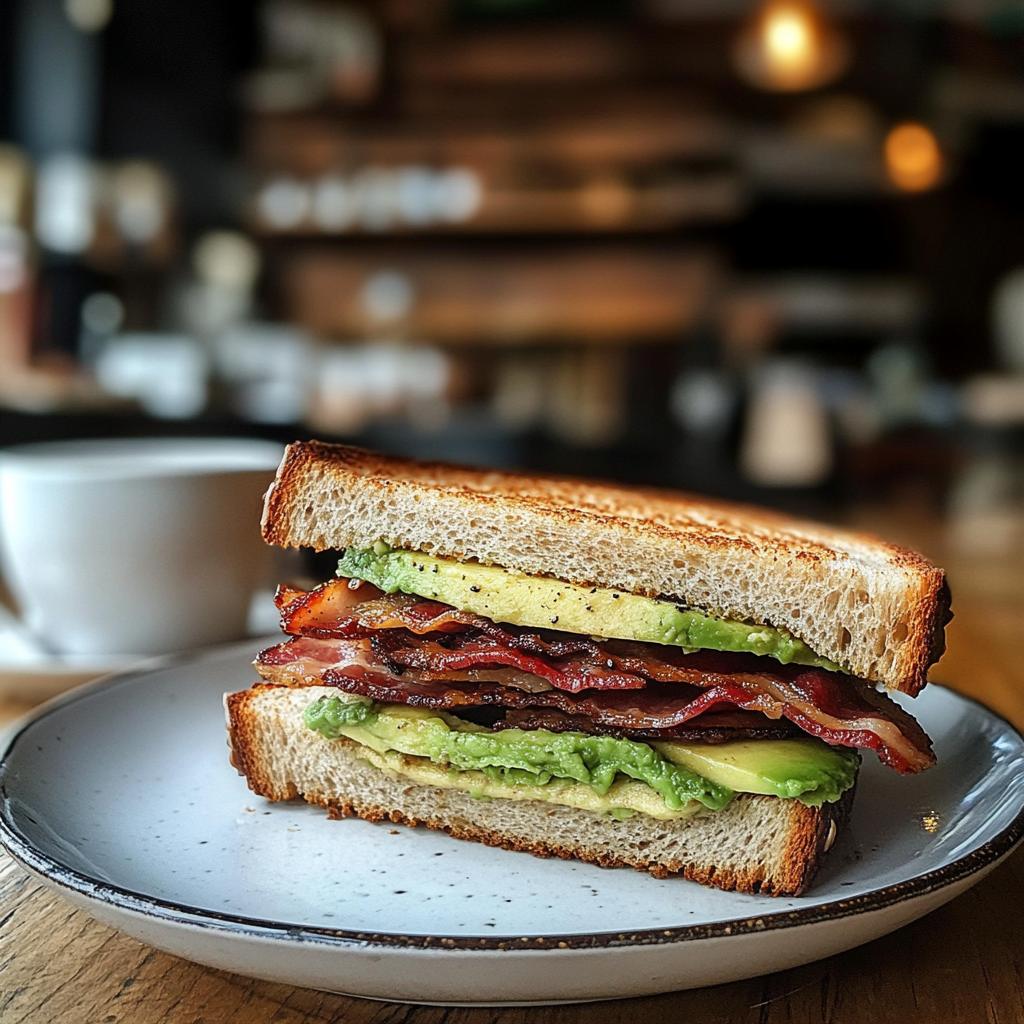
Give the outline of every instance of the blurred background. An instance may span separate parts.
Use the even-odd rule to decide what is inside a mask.
[[[337,439],[398,453],[682,487],[834,517],[861,501],[882,501],[948,514],[950,535],[966,549],[1004,552],[1021,545],[1024,429],[1024,6],[1004,0],[180,0],[0,0],[0,445],[69,437],[170,434]]]

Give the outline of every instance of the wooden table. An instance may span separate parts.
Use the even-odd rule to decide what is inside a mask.
[[[381,1004],[266,983],[207,969],[154,950],[100,924],[30,879],[0,854],[0,1020],[5,1024],[221,1024],[300,1024],[306,1022],[453,1024],[537,1021],[546,1024],[602,1024],[620,1021],[755,1024],[828,1021],[832,1024],[861,1024],[866,1021],[919,1021],[966,1024],[1024,1022],[1024,849],[976,887],[928,917],[876,942],[822,962],[761,978],[701,990],[622,1002],[530,1009],[451,1009]],[[922,549],[950,570],[956,616],[948,631],[949,650],[933,676],[982,701],[1024,728],[1024,532],[1013,523],[997,525],[1005,535],[999,551],[984,551],[994,525],[983,521],[960,533],[960,545],[950,544],[948,528],[921,508],[862,510],[858,524]]]

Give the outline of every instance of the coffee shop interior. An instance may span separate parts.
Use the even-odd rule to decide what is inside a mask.
[[[1024,727],[1024,68],[1024,7],[1010,0],[79,0],[0,0],[0,468],[36,443],[140,438],[154,444],[243,446],[261,475],[243,501],[257,547],[260,499],[286,442],[316,438],[403,456],[695,492],[842,525],[917,549],[949,572],[954,615],[934,678]],[[118,595],[133,638],[181,608],[203,621],[196,594],[214,601],[220,561],[195,554],[194,578],[159,587],[171,612],[132,597],[130,574],[162,573],[134,553],[117,564],[126,586],[74,590],[76,611],[38,630],[15,585],[16,528],[35,539],[22,593],[32,595],[40,558],[64,597],[129,541],[132,513],[169,534],[219,497],[184,490],[126,509],[111,486],[103,545],[59,539],[35,490],[0,489],[8,546],[0,584],[0,730],[47,698],[147,655],[277,630],[272,583],[328,579],[338,557],[295,553],[245,585],[249,611],[219,634],[179,633],[161,646],[71,656],[54,635]],[[918,995],[967,1007],[956,1020],[1019,1019],[1024,919],[1008,912],[1022,879],[1020,856],[977,888],[976,920],[963,896],[913,930],[926,978],[909,998],[899,944],[861,963],[853,952],[829,961],[820,1005],[856,1007],[868,991],[892,998],[893,1020],[918,1018]],[[142,976],[150,958],[72,990],[96,1000],[94,1020],[114,1020],[144,989],[151,1010],[133,1019],[178,1021],[168,990]],[[23,1002],[74,959],[60,935],[88,927],[55,910],[35,938],[9,947]],[[819,989],[780,976],[737,998],[735,1020],[817,1020]],[[969,985],[963,944],[997,942],[986,906],[1000,915],[1017,974],[988,964]],[[287,1019],[270,988],[245,995],[237,1020]],[[22,879],[0,853],[0,922]],[[260,561],[221,528],[216,549],[236,566]],[[221,1019],[197,1003],[188,1019]]]
[[[339,439],[395,453],[678,487],[827,514],[855,501],[915,495],[934,510],[1008,512],[1019,498],[1024,371],[1024,17],[1011,5],[953,0],[754,3],[743,0],[348,0],[197,0],[157,6],[133,0],[6,0],[0,41],[0,445],[69,437],[168,434]]]
[[[158,6],[135,0],[5,0],[0,18],[0,446],[73,438],[163,436],[322,438],[410,456],[612,479],[713,494],[835,520],[854,519],[972,565],[1018,556],[1024,536],[1024,17],[1014,5],[956,0],[634,0],[187,0]]]

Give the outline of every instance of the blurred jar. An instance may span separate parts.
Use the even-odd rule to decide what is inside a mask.
[[[771,487],[811,487],[823,484],[833,469],[833,448],[829,415],[811,368],[795,363],[778,361],[765,365],[754,373],[741,446],[740,461],[743,474],[756,484]]]
[[[100,386],[110,395],[137,400],[145,411],[154,417],[166,419],[185,419],[197,416],[204,410],[207,402],[209,368],[206,352],[195,339],[182,335],[151,333],[134,333],[113,337],[96,358],[95,373]]]
[[[1001,367],[1012,372],[1024,374],[1024,268],[1018,268],[1005,275],[996,287],[992,304],[992,323],[996,355]]]
[[[236,412],[252,422],[275,424],[285,424],[299,422],[306,413],[314,369],[312,345],[303,333],[287,325],[264,323],[245,323],[232,328],[220,337],[215,344],[215,356],[218,373],[231,390],[231,403]]]

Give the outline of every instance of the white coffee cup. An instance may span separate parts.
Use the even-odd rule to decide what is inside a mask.
[[[252,594],[264,581],[269,551],[259,536],[261,501],[283,452],[281,445],[257,440],[172,438],[57,442],[0,450],[0,574],[17,603],[23,622],[51,652],[66,654],[158,654],[243,637]]]

